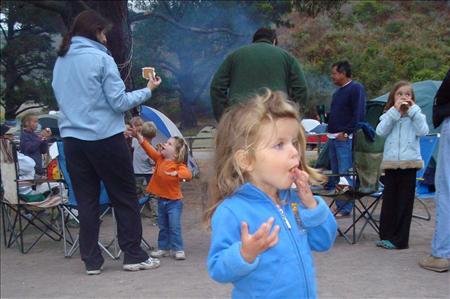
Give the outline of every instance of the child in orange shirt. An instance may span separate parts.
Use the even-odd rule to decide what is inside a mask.
[[[158,243],[158,250],[154,251],[149,254],[153,257],[166,257],[170,255],[170,249],[174,254],[175,259],[183,261],[186,257],[184,250],[181,228],[181,216],[183,204],[180,181],[185,180],[191,180],[192,174],[186,165],[188,154],[188,146],[182,138],[178,137],[170,137],[167,142],[162,145],[160,151],[157,151],[151,144],[147,142],[139,132],[132,130],[134,137],[138,139],[139,143],[147,154],[155,161],[155,166],[154,173],[147,188],[147,192],[151,193],[158,198],[158,224],[159,228]]]

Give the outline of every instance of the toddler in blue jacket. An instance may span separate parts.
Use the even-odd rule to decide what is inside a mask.
[[[247,102],[235,106],[220,119],[215,142],[216,147],[214,172],[210,186],[212,202],[204,217],[212,231],[211,245],[208,257],[208,270],[211,277],[218,282],[233,284],[232,298],[307,298],[316,297],[316,286],[312,251],[327,251],[332,245],[336,236],[336,222],[326,203],[319,197],[314,197],[309,186],[310,182],[320,182],[323,178],[315,170],[307,166],[305,156],[306,143],[304,133],[299,121],[298,109],[295,104],[287,100],[284,93],[267,90],[264,95],[259,95]],[[294,183],[297,189],[290,189]]]

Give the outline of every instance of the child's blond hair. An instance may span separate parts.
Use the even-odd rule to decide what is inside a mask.
[[[188,146],[185,141],[182,137],[174,136],[173,138],[175,142],[174,144],[175,146],[175,152],[174,161],[178,163],[182,163],[187,164],[188,160],[189,149]]]
[[[22,129],[25,128],[29,128],[30,123],[33,118],[38,118],[38,114],[31,112],[33,113],[28,113],[24,115],[21,121],[21,125]]]
[[[305,156],[306,146],[306,139],[304,134],[304,130],[300,123],[300,117],[297,105],[287,99],[286,95],[281,92],[273,92],[269,89],[265,89],[265,93],[257,96],[244,103],[237,104],[224,114],[219,122],[215,138],[215,162],[213,166],[214,172],[210,179],[209,186],[210,204],[204,215],[205,224],[209,227],[212,216],[215,210],[226,197],[231,195],[239,186],[245,183],[248,179],[236,160],[236,152],[244,149],[253,161],[255,156],[254,150],[258,144],[258,140],[263,132],[260,132],[261,125],[268,123],[274,124],[276,120],[284,118],[295,119],[298,123],[298,152],[300,156],[300,163],[302,170],[308,173],[312,183],[319,183],[324,180],[323,176],[316,170],[307,165]]]
[[[142,130],[141,134],[142,134],[144,138],[152,140],[156,135],[157,131],[156,125],[151,121],[147,121],[143,123]]]
[[[135,116],[131,118],[130,121],[130,125],[133,127],[137,125],[138,123],[142,124],[144,123],[143,119],[139,116]]]

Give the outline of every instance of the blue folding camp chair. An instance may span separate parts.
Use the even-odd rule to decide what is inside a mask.
[[[68,202],[62,205],[65,215],[63,220],[65,225],[71,218],[72,219],[79,224],[77,207],[78,205],[73,190],[70,177],[67,168],[63,143],[59,141],[57,142],[58,152],[58,165],[62,175],[65,184],[68,190]],[[103,182],[101,182],[101,190],[99,200],[102,210],[100,217],[101,222],[110,211],[112,215],[113,225],[113,239],[106,245],[98,241],[99,247],[109,256],[113,259],[118,259],[120,255],[120,251],[117,240],[117,231],[114,210],[111,205]],[[79,247],[79,235],[74,239],[66,224],[64,227],[66,227],[63,232],[64,241],[64,253],[65,257],[71,257]],[[68,244],[73,244],[69,249]],[[113,245],[113,250],[108,250]]]
[[[420,188],[422,180],[424,182],[424,176],[425,172],[428,167],[439,140],[439,134],[429,134],[420,138],[420,148],[422,159],[424,163],[424,167],[418,171],[417,170],[416,177],[417,182],[416,187],[416,191]],[[413,217],[427,221],[431,220],[431,215],[428,208],[422,198],[417,194],[420,192],[416,192],[416,199],[425,209],[426,216],[415,214],[413,214]]]

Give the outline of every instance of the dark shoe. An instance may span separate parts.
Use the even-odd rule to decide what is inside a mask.
[[[444,258],[440,258],[429,255],[418,262],[420,266],[425,269],[437,272],[445,272],[449,270],[449,264],[450,264],[448,260]]]

